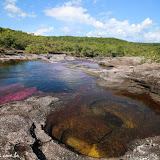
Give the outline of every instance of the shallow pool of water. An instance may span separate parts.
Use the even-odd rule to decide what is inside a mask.
[[[38,91],[46,92],[50,93],[60,93],[64,92],[66,93],[75,92],[80,89],[80,90],[84,88],[84,86],[92,87],[96,79],[95,78],[90,76],[79,70],[71,70],[66,67],[66,62],[60,63],[51,63],[39,61],[30,61],[28,62],[20,62],[12,64],[7,64],[1,65],[0,70],[0,87],[8,86],[14,84],[23,84],[26,88],[35,87],[36,87]],[[87,80],[90,79],[91,81]],[[95,65],[95,63],[92,64]]]
[[[19,100],[35,94],[37,95],[46,94],[50,94],[54,95],[60,94],[65,95],[68,100],[64,102],[64,108],[57,111],[48,116],[47,122],[45,128],[45,130],[52,138],[57,140],[62,143],[66,144],[69,148],[82,154],[91,156],[92,157],[117,157],[123,155],[127,150],[127,144],[132,140],[139,138],[143,138],[151,136],[155,136],[160,134],[160,116],[147,106],[151,105],[148,100],[144,103],[125,97],[118,96],[110,92],[105,91],[99,88],[95,84],[97,79],[94,77],[87,74],[80,70],[76,70],[67,68],[67,65],[73,64],[80,65],[87,65],[93,68],[99,68],[98,64],[95,62],[83,60],[78,60],[74,61],[64,61],[55,63],[51,63],[42,61],[35,61],[21,62],[10,64],[0,64],[0,105],[7,102],[12,101]]]

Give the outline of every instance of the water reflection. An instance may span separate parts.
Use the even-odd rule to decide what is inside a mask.
[[[0,72],[0,87],[18,83],[20,83],[24,84],[26,88],[35,87],[40,91],[50,93],[56,93],[67,92],[65,93],[75,92],[80,89],[84,88],[84,86],[89,86],[91,85],[89,81],[88,82],[88,77],[92,77],[88,75],[79,70],[71,70],[65,67],[65,64],[59,63],[49,63],[37,61],[30,61],[28,62],[23,62],[15,64],[11,64],[5,68],[6,64],[1,65]],[[92,78],[92,82],[96,80],[95,78]]]
[[[97,63],[84,60],[77,60],[75,61],[66,61],[54,63],[51,63],[39,61],[33,61],[10,64],[8,65],[4,64],[0,66],[0,105],[9,101],[19,100],[34,94],[49,94],[47,93],[53,94],[60,93],[65,96],[64,103],[60,105],[66,106],[64,108],[59,110],[48,116],[47,123],[45,129],[52,137],[62,143],[64,143],[70,148],[80,153],[94,157],[117,157],[123,155],[127,149],[127,145],[132,139],[143,138],[151,136],[155,136],[160,134],[160,106],[144,96],[138,98],[138,95],[129,95],[128,93],[108,92],[96,87],[96,78],[87,74],[80,70],[73,70],[66,67],[66,66],[71,64],[82,65],[87,65],[93,68],[99,67]],[[135,97],[136,100],[124,97],[122,96]]]
[[[141,138],[145,138],[151,136],[155,136],[160,134],[160,117],[155,115],[147,106],[131,99],[117,96],[108,92],[101,91],[92,93],[92,95],[90,91],[83,94],[79,94],[75,99],[70,101],[63,109],[53,113],[48,117],[47,124],[45,129],[52,137],[60,142],[65,144],[74,150],[82,154],[88,155],[92,157],[96,157],[100,158],[105,157],[118,157],[124,154],[127,150],[127,145],[131,140]]]

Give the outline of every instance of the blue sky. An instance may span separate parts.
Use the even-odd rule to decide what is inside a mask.
[[[159,11],[160,1],[158,0],[56,0],[58,1],[52,0],[0,0],[0,26],[5,28],[9,28],[17,30],[21,30],[30,33],[34,33],[35,35],[56,36],[61,36],[66,35],[77,36],[100,37],[113,37],[135,42],[160,42],[160,9]]]

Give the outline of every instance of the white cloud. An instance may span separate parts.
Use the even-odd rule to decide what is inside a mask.
[[[49,27],[51,28],[46,28],[40,29],[35,32],[34,31],[34,35],[44,35],[44,33],[49,32],[55,29],[53,28],[55,27]]]
[[[16,17],[12,14],[9,13],[6,15],[12,18]]]
[[[143,36],[150,42],[160,42],[160,31],[157,32],[155,29],[153,32],[148,32]]]
[[[94,27],[94,30],[90,31],[87,35],[88,36],[114,37],[127,40],[130,41],[151,42],[160,42],[160,31],[158,30],[154,31],[155,25],[150,18],[145,19],[144,21],[138,24],[130,24],[127,20],[123,21],[119,21],[114,18],[109,19],[108,17],[105,22],[98,21],[93,17],[89,14],[87,13],[87,9],[86,9],[82,7],[74,6],[75,5],[75,1],[69,1],[64,4],[64,5],[57,7],[45,10],[44,13],[48,16],[55,18],[55,19],[70,23],[77,25],[78,24],[88,25]],[[109,15],[113,13],[112,12],[106,12],[105,15]]]
[[[156,24],[153,24],[151,19],[147,18],[147,19],[143,21],[141,25],[143,27],[141,28],[148,29],[150,28],[154,25]]]
[[[87,10],[81,7],[67,6],[63,5],[65,6],[53,8],[52,9],[48,9],[44,11],[47,16],[50,16],[56,18],[58,20],[60,20],[68,22],[84,24],[92,25],[96,27],[103,27],[103,23],[100,22],[95,20],[95,19],[88,14],[85,13]]]
[[[61,30],[65,35],[67,35],[71,34],[71,31],[69,27],[62,27]]]
[[[136,25],[137,24],[128,24],[130,23],[126,20],[127,21],[118,21],[114,18],[111,19],[110,19],[104,24],[103,25],[103,29],[102,27],[100,28],[97,27],[95,30],[88,33],[87,36],[92,37],[90,36],[101,37],[114,37],[123,39],[131,41],[149,42],[160,42],[160,32],[158,29],[154,30],[153,31],[153,27],[157,24],[153,24],[152,20],[148,18],[146,19],[141,23]]]
[[[65,2],[64,5],[66,6],[79,5],[81,4],[82,0],[70,0],[72,1]]]
[[[77,34],[81,34],[81,31],[77,31]]]
[[[55,18],[59,20],[73,22],[78,22],[83,23],[85,22],[86,24],[86,19],[87,21],[89,15],[86,14],[85,16],[84,12],[87,10],[80,7],[65,6],[61,6],[63,7],[59,7],[50,9],[44,11],[47,16],[50,16]]]
[[[4,8],[4,9],[14,13],[18,13],[22,11],[21,10],[13,4],[7,4]]]
[[[32,17],[32,18],[37,16],[34,14],[28,14],[24,12],[18,7],[17,7],[15,3],[18,1],[16,0],[6,0],[6,2],[4,4],[4,9],[7,11],[9,11],[9,13],[7,13],[8,16],[13,18],[14,17],[18,16],[19,17],[24,17],[22,18],[27,17]]]

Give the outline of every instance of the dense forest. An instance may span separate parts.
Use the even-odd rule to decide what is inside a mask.
[[[62,52],[70,55],[82,57],[87,57],[106,56],[110,57],[129,56],[144,56],[146,61],[150,59],[155,62],[160,62],[160,43],[137,43],[129,42],[122,40],[114,38],[93,38],[83,37],[61,36],[57,37],[53,36],[36,36],[33,34],[29,34],[21,31],[17,31],[0,27],[0,47],[1,51],[6,49],[7,48],[11,48],[20,50],[24,50],[25,53],[43,54],[44,53],[58,53]]]

